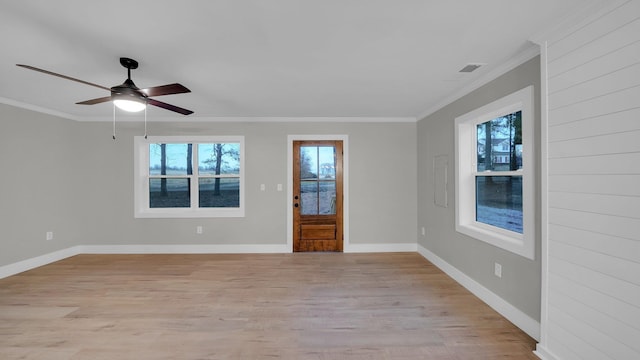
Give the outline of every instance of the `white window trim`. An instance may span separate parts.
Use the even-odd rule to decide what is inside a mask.
[[[146,138],[142,136],[135,136],[134,142],[134,218],[194,218],[217,217],[245,217],[244,164],[244,136],[150,136]],[[149,156],[149,144],[158,143],[230,143],[235,142],[240,144],[240,187],[239,192],[240,202],[238,208],[194,208],[192,203],[192,208],[149,208],[149,176],[148,172]],[[197,193],[191,195],[197,196]],[[198,165],[194,164],[194,168]]]
[[[534,125],[533,86],[529,86],[461,116],[455,119],[455,150],[456,166],[455,179],[456,201],[456,231],[514,253],[533,260],[535,255],[535,189],[533,172],[535,167]],[[499,172],[499,175],[522,175],[523,187],[523,233],[521,234],[476,221],[476,200],[475,177],[477,166],[477,129],[477,125],[520,110],[522,114],[523,170]]]

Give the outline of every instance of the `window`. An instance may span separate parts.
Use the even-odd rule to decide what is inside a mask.
[[[240,137],[174,136],[176,137],[135,137],[135,217],[151,218],[226,217],[244,217],[244,177],[243,172],[244,138]]]
[[[477,134],[476,139],[476,144],[495,144],[491,146],[484,146],[482,151],[477,152],[476,170],[472,172],[475,179],[476,200],[475,198],[476,213],[475,220],[479,222],[522,234],[523,217],[522,194],[522,111],[520,110],[476,125]],[[498,151],[502,153],[507,152],[508,156],[503,154],[494,156],[491,154]],[[495,146],[496,142],[499,146]]]
[[[534,197],[533,170],[534,166],[533,131],[533,87],[528,87],[455,119],[456,143],[456,227],[457,231],[528,258],[534,259]]]

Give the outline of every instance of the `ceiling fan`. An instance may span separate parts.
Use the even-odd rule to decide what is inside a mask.
[[[138,61],[129,58],[121,57],[120,64],[127,69],[127,78],[121,85],[117,85],[109,88],[96,84],[31,66],[22,64],[16,64],[17,66],[85,84],[109,91],[110,96],[83,101],[75,104],[88,105],[92,105],[112,101],[118,107],[124,110],[135,112],[145,109],[147,104],[155,106],[185,115],[191,115],[193,111],[179,107],[150,98],[150,97],[157,96],[186,93],[190,92],[189,89],[178,83],[139,89],[131,79],[131,70],[138,68]]]

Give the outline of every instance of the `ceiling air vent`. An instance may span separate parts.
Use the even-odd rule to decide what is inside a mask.
[[[459,72],[464,73],[469,73],[474,71],[483,65],[485,64],[477,63],[470,63],[472,64],[467,64],[465,67],[460,70],[459,71]]]

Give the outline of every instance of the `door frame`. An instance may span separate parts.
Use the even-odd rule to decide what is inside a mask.
[[[289,252],[293,252],[293,160],[293,142],[296,141],[321,140],[342,141],[343,149],[343,252],[347,252],[349,245],[349,169],[348,142],[348,135],[288,135],[287,144],[287,238],[287,248]]]

